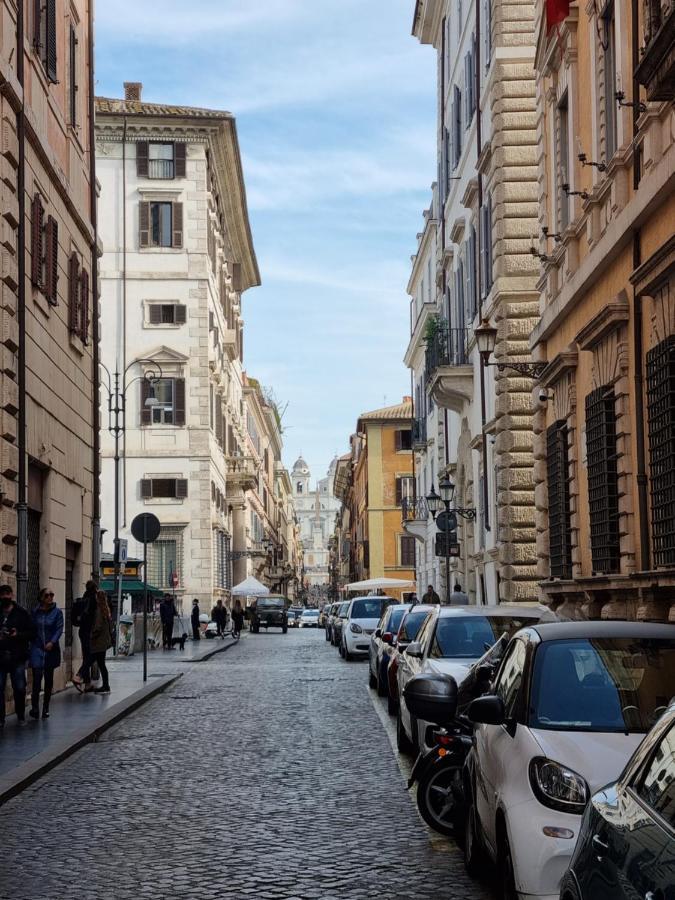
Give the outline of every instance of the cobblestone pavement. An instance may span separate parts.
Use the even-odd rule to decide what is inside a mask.
[[[205,900],[222,897],[279,900],[363,900],[384,897],[399,900],[482,900],[486,895],[464,873],[459,852],[446,841],[433,841],[416,812],[368,690],[365,664],[342,662],[319,630],[249,635],[236,647],[191,670],[178,683],[0,809],[0,899],[5,900],[165,900],[172,897]]]

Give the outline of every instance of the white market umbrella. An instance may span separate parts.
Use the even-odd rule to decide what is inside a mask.
[[[256,597],[265,596],[270,594],[270,590],[253,576],[248,576],[246,579],[231,589],[231,594],[235,595]]]
[[[416,582],[409,580],[386,578],[375,578],[352,583],[346,585],[345,589],[349,591],[356,590],[371,590],[392,588],[400,588],[414,586]]]

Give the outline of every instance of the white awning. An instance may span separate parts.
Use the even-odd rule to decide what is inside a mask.
[[[257,597],[264,596],[269,594],[270,590],[253,576],[248,576],[246,579],[231,589],[231,595]]]
[[[356,590],[363,590],[363,591],[380,589],[395,588],[414,587],[416,582],[408,580],[385,578],[374,578],[358,582],[350,583],[345,586],[345,590],[351,591]]]

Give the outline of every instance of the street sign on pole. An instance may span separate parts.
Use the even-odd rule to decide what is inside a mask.
[[[442,532],[455,532],[457,528],[457,515],[451,510],[447,511],[444,511],[438,514],[436,518],[436,522],[438,529]]]
[[[118,544],[119,548],[119,562],[121,566],[125,566],[128,558],[128,539],[120,539]]]
[[[143,620],[143,682],[147,681],[147,622],[148,600],[147,565],[147,544],[156,540],[159,536],[161,529],[160,520],[152,513],[143,513],[136,516],[131,523],[131,532],[135,539],[143,543],[143,567],[144,589]]]

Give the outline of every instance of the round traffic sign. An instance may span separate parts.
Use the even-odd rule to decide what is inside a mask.
[[[451,532],[457,530],[457,515],[452,511],[443,511],[436,517],[436,524],[440,531],[447,532]]]
[[[159,519],[154,514],[148,513],[143,513],[136,516],[131,523],[131,532],[133,536],[137,541],[145,543],[150,543],[154,541],[159,537],[161,526]]]

